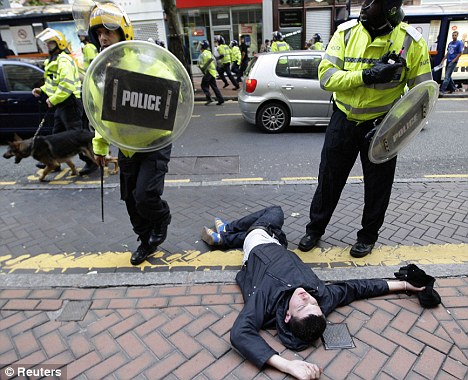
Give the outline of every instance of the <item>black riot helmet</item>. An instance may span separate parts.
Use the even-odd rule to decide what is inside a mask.
[[[220,45],[221,45],[225,44],[225,40],[223,36],[222,35],[219,35],[215,36],[215,42],[216,42]]]
[[[362,5],[359,19],[367,30],[374,36],[384,35],[390,33],[396,25],[397,26],[403,19],[405,14],[401,7],[402,7],[403,0],[365,0]]]

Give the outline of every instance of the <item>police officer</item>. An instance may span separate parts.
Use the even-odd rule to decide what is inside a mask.
[[[207,101],[206,101],[205,105],[209,105],[212,101],[210,91],[210,87],[211,87],[218,101],[216,105],[221,105],[224,103],[224,99],[220,91],[217,86],[216,81],[216,77],[217,73],[213,55],[209,49],[209,42],[206,40],[200,42],[200,47],[201,53],[199,57],[198,64],[203,74],[201,85],[202,90],[206,96]]]
[[[285,41],[284,40],[283,36],[279,31],[275,31],[274,33],[273,31],[273,42],[272,42],[270,51],[273,52],[285,51],[289,51],[291,49],[290,48],[289,44]]]
[[[368,134],[383,118],[393,105],[404,93],[406,86],[412,87],[422,82],[432,79],[427,46],[419,32],[409,25],[403,22],[402,0],[365,0],[362,6],[359,20],[352,20],[340,25],[334,34],[326,50],[326,54],[319,67],[319,80],[322,88],[333,92],[334,112],[327,130],[321,157],[318,185],[310,207],[310,221],[306,227],[306,235],[300,240],[299,249],[307,251],[313,248],[322,236],[336,206],[358,154],[360,155],[364,177],[364,207],[362,221],[362,228],[357,234],[357,241],[352,247],[350,253],[353,257],[363,257],[371,252],[378,237],[379,230],[383,223],[386,210],[389,202],[396,164],[396,157],[382,164],[373,164],[368,157],[369,139]],[[388,58],[393,52],[393,60]]]
[[[139,247],[132,253],[130,261],[132,265],[137,265],[145,261],[167,237],[167,230],[171,220],[171,216],[168,203],[161,199],[164,187],[164,179],[167,172],[172,146],[171,145],[153,152],[136,152],[129,150],[120,149],[119,154],[121,197],[125,202],[132,226],[140,241]],[[92,40],[103,50],[112,45],[121,41],[133,40],[134,36],[133,27],[126,13],[116,4],[110,3],[102,3],[91,11],[89,25],[89,34]],[[96,161],[103,167],[104,159],[109,150],[109,144],[96,130],[93,142],[93,147]],[[121,69],[125,63],[129,69],[138,70],[139,58],[129,51],[129,55],[120,57],[122,64]],[[160,64],[152,68],[151,73],[144,72],[144,74],[156,74],[160,76],[170,77],[171,73]],[[139,139],[145,138],[136,134],[128,138]]]
[[[323,43],[321,37],[322,36],[318,33],[316,33],[313,35],[313,39],[310,50],[323,50]]]
[[[226,73],[234,87],[233,91],[240,88],[237,81],[233,76],[230,68],[232,60],[231,55],[231,50],[228,45],[227,46],[224,39],[222,35],[215,36],[215,41],[218,45],[218,52],[219,56],[217,58],[221,64],[218,67],[218,72],[221,79],[224,83],[223,88],[227,87],[228,83],[223,74]]]
[[[235,74],[238,82],[241,82],[240,68],[241,62],[241,52],[237,40],[232,40],[230,44],[231,52],[232,65],[231,66],[231,72]]]
[[[98,55],[98,52],[96,46],[90,42],[88,35],[88,32],[84,30],[79,30],[78,35],[82,45],[81,50],[82,48],[83,58],[83,69],[84,73],[86,72],[93,59]]]
[[[45,84],[39,88],[34,88],[31,93],[37,97],[41,97],[43,93],[47,96],[46,103],[49,108],[55,107],[53,133],[57,133],[70,130],[83,130],[82,117],[83,109],[81,99],[81,83],[78,68],[74,60],[69,54],[67,41],[64,35],[59,31],[49,28],[47,28],[36,36],[38,40],[47,45],[49,56],[45,61]],[[79,173],[81,175],[89,174],[97,169],[97,165],[91,159],[80,153],[79,158],[85,162],[85,165]],[[39,163],[37,167],[43,167]]]

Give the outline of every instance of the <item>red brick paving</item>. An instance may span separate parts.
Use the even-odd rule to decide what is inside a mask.
[[[269,367],[261,373],[230,347],[229,330],[242,307],[242,300],[238,287],[232,284],[198,284],[193,286],[156,286],[102,289],[37,289],[32,291],[20,289],[0,289],[0,299],[8,301],[0,304],[0,363],[4,366],[15,364],[39,364],[52,363],[58,366],[66,366],[68,378],[100,379],[110,377],[120,379],[250,379],[286,379],[285,375]],[[466,379],[468,375],[468,340],[465,329],[468,325],[467,278],[439,279],[437,283],[443,304],[434,309],[422,309],[414,297],[394,295],[361,301],[339,309],[329,316],[329,321],[347,323],[357,348],[346,350],[325,350],[320,342],[297,354],[282,347],[274,331],[261,332],[266,341],[284,357],[317,363],[325,369],[322,379],[371,380]],[[88,299],[94,301],[82,322],[60,322],[52,319],[55,311],[71,299]]]

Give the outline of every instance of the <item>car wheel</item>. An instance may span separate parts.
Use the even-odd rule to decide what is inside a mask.
[[[256,123],[259,128],[263,131],[267,133],[277,133],[281,132],[289,126],[290,122],[290,118],[289,111],[286,106],[279,103],[271,103],[265,105],[261,107],[257,114],[257,118]]]

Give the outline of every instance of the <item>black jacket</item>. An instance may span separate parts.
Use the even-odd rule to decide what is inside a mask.
[[[337,307],[346,305],[357,299],[379,296],[388,293],[388,286],[386,281],[380,279],[370,280],[353,280],[327,285],[315,275],[313,271],[299,259],[296,254],[279,245],[273,243],[259,245],[252,249],[246,265],[236,276],[236,280],[241,289],[245,305],[235,322],[231,331],[231,343],[243,356],[259,368],[263,367],[272,355],[277,354],[265,341],[259,334],[260,329],[276,328],[281,341],[287,348],[297,351],[303,350],[310,345],[295,337],[290,331],[288,326],[284,321],[290,298],[296,288],[302,287],[316,299],[325,316],[329,314]]]

